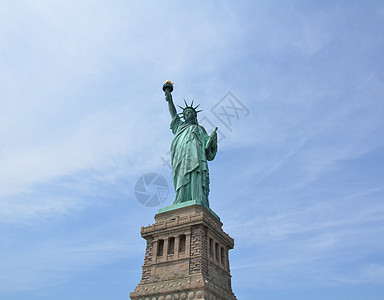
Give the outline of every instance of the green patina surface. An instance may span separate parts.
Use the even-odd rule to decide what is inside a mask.
[[[202,205],[200,201],[196,200],[191,200],[189,201],[183,202],[171,205],[158,210],[158,213],[163,213],[177,209],[192,205]],[[215,212],[213,212],[210,208],[205,206],[219,221],[220,219]]]
[[[174,135],[171,146],[171,160],[173,172],[173,179],[175,190],[175,197],[173,205],[159,210],[159,213],[194,204],[202,205],[211,211],[217,218],[217,215],[210,210],[208,197],[209,193],[209,173],[207,161],[213,160],[217,152],[217,127],[209,136],[204,128],[198,124],[197,115],[198,111],[196,110],[197,106],[193,108],[193,101],[190,106],[185,102],[186,107],[180,107],[183,109],[182,113],[178,114],[174,105],[171,93],[173,90],[173,84],[167,81],[163,88],[172,119],[170,127]]]

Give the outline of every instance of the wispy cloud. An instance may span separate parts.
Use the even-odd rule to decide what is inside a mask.
[[[34,245],[26,250],[16,250],[11,254],[7,254],[7,261],[2,262],[2,271],[0,276],[2,280],[1,292],[16,290],[13,286],[18,285],[18,290],[37,290],[52,285],[56,285],[81,272],[92,269],[115,262],[137,255],[142,246],[141,244],[131,243],[104,237],[102,243],[98,238],[94,241],[80,241],[75,238],[70,240],[53,240],[47,241],[39,245]]]

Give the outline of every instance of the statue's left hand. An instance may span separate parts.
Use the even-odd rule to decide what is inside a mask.
[[[207,142],[206,147],[207,148],[211,147],[212,145],[216,145],[217,143],[217,128],[218,130],[217,126],[212,132]]]
[[[206,157],[207,155],[207,160],[209,160],[210,161],[214,159],[217,151],[217,130],[218,128],[216,127],[211,134],[208,139],[205,147]]]
[[[215,141],[217,142],[217,133],[218,127],[216,127],[211,134],[211,138]]]

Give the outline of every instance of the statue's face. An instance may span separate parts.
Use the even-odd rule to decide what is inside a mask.
[[[196,119],[196,115],[194,111],[191,109],[187,109],[183,111],[183,115],[186,122],[193,121]]]

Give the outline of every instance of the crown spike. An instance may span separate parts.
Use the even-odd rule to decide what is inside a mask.
[[[179,105],[176,105],[183,110],[183,112],[178,114],[182,115],[186,109],[192,109],[196,114],[202,111],[204,110],[198,110],[200,111],[195,110],[201,105],[199,104],[195,107],[193,107],[194,101],[194,99],[192,100],[191,105],[188,105],[185,99],[184,98],[185,107],[183,107]]]

